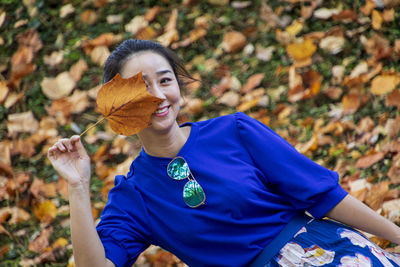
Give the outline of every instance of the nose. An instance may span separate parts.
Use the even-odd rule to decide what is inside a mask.
[[[155,84],[149,85],[151,84],[147,85],[146,85],[148,92],[153,95],[159,98],[165,99],[165,96],[163,92],[159,86]]]

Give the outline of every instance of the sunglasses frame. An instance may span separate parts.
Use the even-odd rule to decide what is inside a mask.
[[[195,208],[200,206],[204,204],[206,199],[206,196],[204,190],[194,177],[192,173],[186,160],[181,156],[176,156],[170,161],[167,167],[167,175],[171,178],[175,180],[183,180],[187,178],[188,178],[188,180],[185,184],[184,186],[182,195],[185,203],[188,206],[192,208]],[[189,205],[185,200],[184,195],[186,185],[192,180],[200,187],[203,192],[204,197],[202,201],[198,205],[194,206]],[[170,175],[168,171],[170,164],[176,160],[177,159],[182,159],[187,166],[189,172],[187,176],[183,178],[179,179],[175,178],[171,176]]]

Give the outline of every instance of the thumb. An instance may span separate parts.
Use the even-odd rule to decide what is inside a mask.
[[[75,135],[71,137],[71,141],[72,145],[76,148],[77,151],[80,156],[88,156],[86,150],[83,145],[80,139],[80,137],[79,135]]]

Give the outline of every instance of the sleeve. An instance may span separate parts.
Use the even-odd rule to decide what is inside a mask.
[[[150,244],[146,239],[148,235],[144,226],[148,224],[145,221],[146,215],[142,201],[138,193],[133,192],[131,185],[127,183],[126,178],[119,174],[115,179],[115,186],[109,191],[107,203],[101,215],[99,223],[96,228],[105,250],[106,257],[110,260],[118,267],[132,266],[138,257]]]
[[[298,210],[306,210],[317,219],[322,217],[345,197],[348,193],[338,184],[338,174],[319,165],[300,153],[290,144],[264,124],[240,112],[235,114],[239,136],[257,168],[264,174],[267,184],[271,185],[280,194],[287,198],[294,208]]]

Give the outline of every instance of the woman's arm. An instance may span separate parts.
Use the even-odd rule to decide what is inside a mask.
[[[372,234],[386,239],[396,244],[400,245],[400,228],[393,223],[387,219],[381,216],[357,199],[351,196],[352,195],[348,195],[331,210],[325,215],[330,218],[350,226]]]
[[[90,181],[90,159],[78,136],[74,136],[69,139],[61,139],[52,147],[48,150],[48,157],[56,171],[67,181],[68,185],[71,226],[71,232],[74,257],[77,267],[83,266],[86,267],[90,266],[103,267],[114,267],[113,263],[105,257],[105,251],[95,227],[92,215],[89,189]]]

